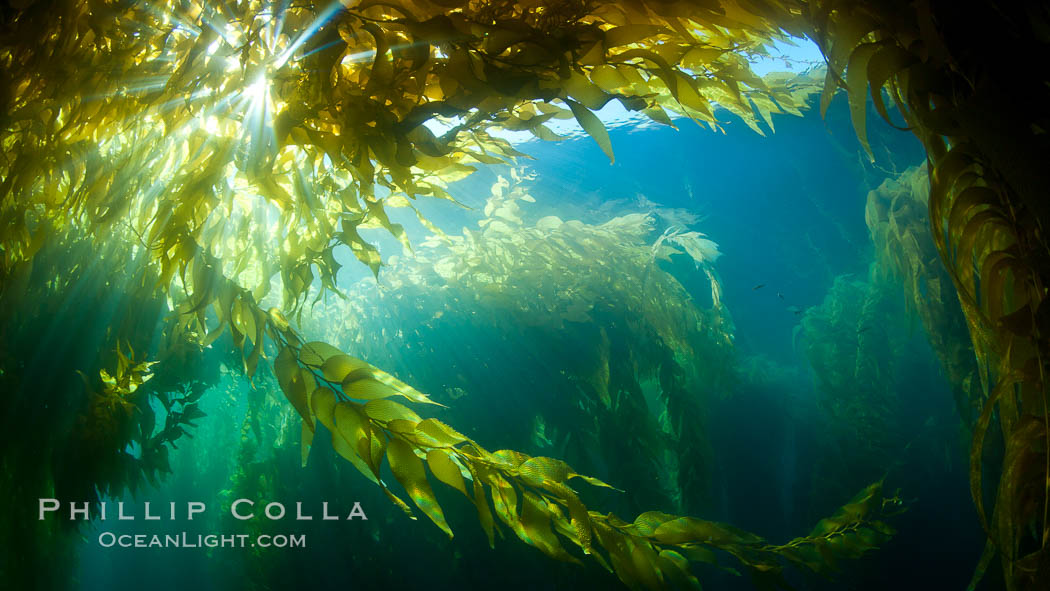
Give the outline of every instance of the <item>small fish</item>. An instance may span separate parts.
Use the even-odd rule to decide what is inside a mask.
[[[753,291],[758,290],[764,287],[766,285],[764,284],[757,284],[759,285],[755,285],[752,289]]]
[[[785,298],[781,292],[777,292],[777,297],[782,300]]]
[[[860,334],[869,330],[870,330],[871,327],[869,326],[864,326],[866,327],[862,327],[857,330],[857,334]]]
[[[802,309],[797,306],[789,306],[787,309],[790,311],[795,315],[800,315],[803,311]]]

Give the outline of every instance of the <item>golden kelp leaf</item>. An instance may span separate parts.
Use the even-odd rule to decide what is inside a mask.
[[[659,34],[670,33],[668,29],[659,25],[631,24],[614,27],[605,32],[605,48],[611,48],[635,43]]]
[[[998,195],[989,188],[980,186],[970,186],[958,193],[952,201],[948,221],[948,228],[953,229],[961,227],[964,220],[968,219],[969,214],[982,207],[994,207],[999,201]]]
[[[688,108],[700,114],[702,119],[708,121],[715,121],[708,102],[699,91],[694,80],[686,74],[676,72],[675,75],[678,82],[676,83],[677,93],[676,100],[683,106]]]
[[[655,105],[642,110],[642,112],[652,120],[658,123],[669,126],[677,130],[677,127],[663,108],[658,105]]]
[[[235,328],[242,334],[246,335],[250,339],[255,338],[255,324],[251,306],[246,304],[242,299],[239,298],[233,301],[231,320]]]
[[[560,498],[568,508],[570,520],[577,542],[586,554],[592,554],[592,532],[593,526],[586,507],[579,499],[575,492],[565,484],[549,481],[544,483],[544,488]]]
[[[533,135],[542,140],[545,141],[557,142],[565,139],[565,136],[559,135],[544,125],[540,124],[529,128],[529,130]]]
[[[608,133],[604,125],[598,117],[587,108],[570,99],[565,99],[577,120],[581,126],[598,144],[603,151],[609,158],[611,163],[615,161],[610,138]]]
[[[594,68],[590,74],[591,80],[603,90],[607,92],[616,92],[619,88],[629,85],[628,81],[624,77],[614,66],[608,64],[604,64]]]
[[[335,355],[342,355],[343,353],[338,349],[326,343],[317,341],[304,344],[301,348],[299,354],[299,361],[304,364],[313,367],[320,368],[327,359]]]
[[[380,484],[387,498],[406,514],[410,519],[415,520],[417,519],[408,505],[399,497],[390,491],[387,487]]]
[[[364,411],[370,418],[384,422],[388,422],[397,419],[402,419],[418,423],[422,419],[414,411],[394,401],[383,399],[369,401],[364,407]]]
[[[722,524],[689,517],[682,517],[661,524],[651,536],[661,543],[670,544],[681,544],[691,542],[703,542],[715,544],[720,544],[746,541],[737,532]]]
[[[482,483],[475,469],[470,465],[467,466],[471,473],[473,484],[474,501],[477,511],[480,524],[488,539],[491,548],[494,548],[495,530],[495,526],[494,521]]]
[[[915,57],[895,43],[883,43],[878,52],[870,58],[867,69],[867,76],[874,105],[884,121],[896,127],[890,118],[882,96],[882,87],[893,77],[899,75],[916,61]]]
[[[579,478],[583,480],[589,484],[593,486],[608,488],[620,492],[624,492],[623,490],[610,485],[596,478],[574,473],[572,473],[568,476],[571,478]]]
[[[393,433],[408,434],[412,435],[414,439],[417,422],[406,419],[394,419],[387,422],[386,427],[387,430]]]
[[[222,335],[225,330],[227,323],[223,321],[223,316],[220,311],[219,313],[220,305],[217,301],[213,306],[219,321],[217,325],[207,333],[206,338],[201,342],[202,346],[206,347],[212,344]]]
[[[719,563],[717,555],[710,549],[704,546],[686,546],[681,548],[688,556],[691,561],[704,562],[709,564],[718,565]]]
[[[441,406],[445,406],[432,400],[426,395],[416,390],[402,381],[383,371],[371,366],[372,378],[396,390],[398,394],[414,402]]]
[[[638,535],[646,537],[652,537],[658,528],[665,523],[679,518],[678,516],[656,511],[648,511],[637,516],[631,529]]]
[[[269,309],[268,313],[271,321],[277,330],[284,332],[290,331],[291,326],[281,311],[275,307]]]
[[[274,361],[274,373],[279,385],[287,397],[288,388],[293,376],[299,367],[294,353],[289,347],[284,347],[280,351]]]
[[[258,308],[252,305],[252,313],[255,319],[254,321],[255,333],[252,337],[254,345],[251,351],[244,360],[246,374],[250,379],[254,374],[263,350],[266,327],[265,326],[267,316]]]
[[[376,484],[381,484],[371,469],[341,434],[332,431],[331,436],[333,449],[342,457],[348,461],[363,475]]]
[[[540,112],[553,115],[553,118],[558,119],[569,119],[574,118],[570,111],[566,110],[546,102],[539,102],[534,105]]]
[[[535,486],[542,486],[546,482],[556,482],[563,483],[574,477],[579,478],[592,485],[619,490],[595,478],[575,473],[569,465],[562,460],[546,457],[533,457],[527,459],[521,458],[518,469],[523,479],[529,484]]]
[[[620,580],[631,589],[641,589],[641,583],[631,560],[631,549],[627,543],[627,535],[599,521],[594,528],[598,543],[608,552],[612,565],[601,562],[605,568],[615,573]],[[600,554],[594,553],[594,557],[599,558]]]
[[[980,521],[986,532],[990,534],[990,529],[984,502],[982,469],[984,450],[984,443],[995,410],[999,401],[1007,391],[1014,387],[1015,379],[1001,379],[992,392],[982,407],[982,411],[974,427],[970,453],[970,482],[971,494],[976,506]]]
[[[573,527],[577,541],[586,554],[593,554],[592,539],[592,533],[593,525],[591,521],[586,507],[578,498],[575,494],[565,494],[564,491],[561,495],[569,510],[570,522]]]
[[[969,583],[967,587],[967,591],[974,591],[984,576],[990,564],[991,564],[997,553],[994,540],[991,537],[986,540],[982,554]]]
[[[517,495],[512,484],[497,472],[493,471],[485,475],[489,485],[494,507],[497,515],[506,524],[512,528],[519,537],[525,538],[517,515]]]
[[[551,529],[551,517],[547,509],[547,503],[535,494],[525,491],[523,494],[522,509],[520,518],[522,539],[551,557],[560,560],[580,564],[578,559],[567,553]]]
[[[371,431],[371,435],[369,439],[369,445],[371,456],[371,463],[378,475],[378,470],[381,465],[383,457],[385,457],[386,447],[389,436],[386,432],[381,429],[377,428],[373,425]]]
[[[629,558],[634,575],[649,589],[660,589],[665,587],[662,571],[658,568],[659,559],[652,545],[646,539],[629,536],[625,536],[625,541]]]
[[[868,81],[867,73],[869,60],[881,48],[879,43],[862,43],[851,54],[846,72],[847,76],[847,86],[851,117],[856,134],[869,159],[873,159],[872,152],[867,138],[866,121],[866,109]],[[872,93],[881,93],[881,88],[871,88]]]
[[[439,442],[419,431],[418,427],[419,423],[416,423],[402,419],[398,419],[387,424],[388,429],[399,433],[404,439],[417,448],[421,450],[426,450],[446,447]]]
[[[601,109],[612,97],[581,74],[573,72],[569,79],[563,81],[562,85],[563,89],[571,99],[565,99],[567,103],[573,99],[587,109]]]
[[[828,57],[828,65],[825,82],[821,97],[820,106],[821,118],[826,117],[827,110],[833,96],[838,87],[839,73],[857,44],[872,30],[872,24],[865,18],[844,18],[838,24],[837,31]]]
[[[564,483],[569,477],[571,470],[568,464],[560,460],[546,457],[533,457],[522,462],[518,467],[520,473],[525,482],[533,486],[542,486],[547,482],[555,482]]]
[[[321,370],[325,378],[334,383],[342,383],[347,376],[359,370],[370,370],[371,366],[365,362],[344,354],[338,354],[328,357],[321,365]]]
[[[334,412],[336,404],[336,399],[335,394],[331,389],[324,387],[316,389],[311,396],[310,405],[314,415],[323,425],[331,431],[335,431],[334,418]]]
[[[755,108],[759,113],[770,130],[775,132],[774,122],[773,124],[772,114],[776,114],[782,112],[779,106],[771,99],[765,95],[757,94],[750,97]]]
[[[313,418],[309,410],[311,406],[310,394],[314,392],[317,387],[316,380],[309,370],[296,366],[295,370],[285,392],[286,396],[296,410],[307,424],[310,429],[314,429]]]
[[[442,446],[449,447],[456,445],[467,440],[467,438],[449,426],[436,419],[425,419],[417,424],[417,431],[436,441]]]
[[[460,491],[469,498],[466,488],[464,479],[459,467],[451,458],[448,452],[442,449],[432,449],[427,452],[427,462],[432,473],[442,482]]]
[[[451,538],[454,534],[447,523],[440,507],[426,478],[424,466],[422,460],[416,456],[411,446],[403,440],[395,437],[390,440],[387,447],[387,456],[391,470],[397,479],[404,487],[416,505],[437,525]]]
[[[518,468],[521,464],[530,459],[530,456],[515,450],[504,449],[493,452],[486,458],[491,461],[510,468]]]
[[[345,401],[336,403],[333,412],[333,418],[336,429],[357,452],[361,450],[359,443],[368,439],[371,433],[370,422],[364,414],[360,405]]]
[[[365,379],[360,379],[344,382],[343,387],[344,394],[351,398],[367,400],[372,400],[385,398],[396,395],[402,395],[397,390],[388,385],[369,377]]]

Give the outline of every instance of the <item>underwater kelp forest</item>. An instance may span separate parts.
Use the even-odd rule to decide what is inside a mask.
[[[945,589],[1037,591],[1050,588],[1050,251],[1043,229],[1049,222],[1050,8],[1037,1],[857,0],[166,0],[5,0],[0,11],[0,587],[14,589],[487,589]]]

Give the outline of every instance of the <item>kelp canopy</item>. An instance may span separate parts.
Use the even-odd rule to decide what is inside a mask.
[[[753,126],[777,112],[798,112],[805,91],[784,78],[758,78],[745,59],[788,35],[813,37],[829,59],[824,108],[838,86],[848,87],[857,134],[865,146],[865,94],[870,84],[877,112],[888,120],[883,87],[929,153],[932,189],[928,204],[934,239],[959,295],[988,386],[975,427],[973,489],[990,536],[988,558],[998,549],[1008,585],[1040,588],[1049,573],[1046,385],[1048,252],[1042,226],[1047,221],[1046,114],[1021,107],[1047,103],[1046,64],[1021,67],[1017,55],[1043,55],[1047,17],[1039,2],[982,3],[982,9],[958,11],[948,2],[894,0],[846,2],[789,0],[553,1],[226,2],[18,1],[3,7],[0,35],[0,233],[2,296],[14,298],[30,276],[35,256],[69,229],[96,242],[123,241],[152,268],[151,284],[178,314],[168,338],[213,342],[228,328],[250,378],[270,341],[276,348],[276,376],[311,434],[316,421],[345,436],[347,459],[375,477],[384,453],[420,509],[441,526],[417,452],[434,455],[447,484],[462,485],[455,475],[470,469],[480,518],[485,524],[483,482],[488,484],[498,513],[513,528],[552,519],[558,532],[588,552],[602,545],[625,583],[652,585],[681,570],[678,551],[645,544],[688,545],[707,532],[694,522],[658,516],[633,527],[583,512],[565,481],[574,474],[561,465],[496,454],[385,399],[394,394],[425,405],[427,398],[388,375],[321,344],[307,344],[279,311],[259,308],[278,285],[279,307],[294,319],[311,292],[336,291],[336,248],[347,247],[375,272],[381,263],[378,251],[358,230],[382,227],[411,247],[385,210],[428,196],[452,200],[446,185],[484,164],[506,162],[520,154],[493,129],[527,130],[551,140],[547,120],[573,117],[611,158],[609,136],[593,111],[614,100],[663,124],[671,110],[719,129],[714,104],[731,110]],[[997,418],[1007,443],[1004,471],[991,521],[981,494],[982,436]],[[776,572],[766,559],[752,555],[746,534],[719,537],[759,573]],[[519,521],[508,491],[518,477],[533,490]],[[515,530],[528,542],[558,555],[543,528]],[[974,48],[972,38],[991,30],[1001,39]],[[637,550],[650,558],[645,565],[616,561]],[[365,393],[377,399],[360,408],[349,400]]]
[[[197,277],[219,271],[264,297],[273,274],[280,273],[287,309],[298,306],[316,275],[331,290],[338,270],[331,250],[344,244],[375,271],[380,265],[378,252],[357,234],[361,228],[383,227],[404,241],[404,232],[386,217],[391,196],[450,198],[444,184],[472,172],[475,164],[502,162],[519,154],[505,141],[489,135],[490,128],[529,130],[544,138],[554,135],[542,124],[556,117],[573,117],[613,156],[606,131],[592,111],[614,100],[668,124],[667,108],[713,124],[712,101],[748,119],[801,106],[783,83],[772,85],[751,73],[744,57],[782,34],[768,21],[735,9],[728,17],[706,9],[695,15],[658,3],[662,17],[642,5],[576,2],[441,2],[314,4],[224,3],[58,3],[36,2],[12,17],[4,41],[4,195],[5,269],[31,255],[40,223],[82,223],[94,232],[131,231],[152,250],[166,280],[185,271]],[[438,137],[424,122],[442,116],[450,129]],[[217,257],[223,268],[210,270],[198,251]]]

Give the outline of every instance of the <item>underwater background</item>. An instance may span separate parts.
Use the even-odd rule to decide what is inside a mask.
[[[1050,589],[1050,300],[1050,167],[1050,69],[1035,57],[1050,52],[1050,10],[1035,0],[986,0],[966,9],[931,0],[232,0],[11,0],[0,9],[0,589],[526,588],[531,589],[941,589],[1036,591]]]
[[[390,372],[445,406],[434,415],[485,446],[565,459],[577,470],[627,492],[596,488],[580,492],[588,506],[626,516],[653,509],[733,524],[778,544],[803,534],[873,481],[898,492],[906,510],[888,520],[897,533],[831,578],[788,571],[787,580],[801,589],[962,589],[968,582],[985,541],[966,486],[968,444],[953,388],[904,278],[890,270],[872,203],[908,198],[925,158],[915,138],[872,120],[870,132],[876,162],[868,162],[855,137],[844,100],[837,100],[823,120],[815,107],[800,117],[777,116],[775,133],[754,134],[728,112],[725,135],[680,118],[677,130],[628,122],[610,126],[614,165],[589,137],[517,145],[532,158],[518,168],[491,165],[448,189],[464,208],[440,200],[418,202],[426,218],[452,238],[452,246],[432,237],[411,215],[402,218],[416,254],[407,255],[390,235],[372,235],[387,261],[377,278],[345,252],[338,285],[348,299],[328,295],[302,316],[302,330]],[[82,525],[59,553],[72,569],[69,588],[141,589],[434,588],[584,589],[622,586],[598,566],[559,563],[505,536],[491,548],[469,502],[448,487],[434,491],[456,536],[451,540],[426,519],[410,520],[318,437],[301,468],[298,422],[268,368],[249,381],[235,368],[241,359],[224,334],[178,377],[193,409],[166,460],[172,472],[110,501],[208,502],[208,513],[192,522],[97,521]],[[93,334],[121,313],[119,296],[92,302],[83,284],[71,284],[62,308],[29,335],[18,353],[32,373],[52,372],[59,354],[99,341]],[[307,548],[128,549],[100,547],[99,533],[177,533],[306,534]],[[325,500],[342,515],[358,500],[368,521],[232,520],[227,507],[236,498],[304,505],[316,516]],[[697,573],[706,589],[754,589],[747,576],[703,563]],[[172,415],[174,406],[152,402],[158,417]],[[88,265],[83,283],[108,272]]]

